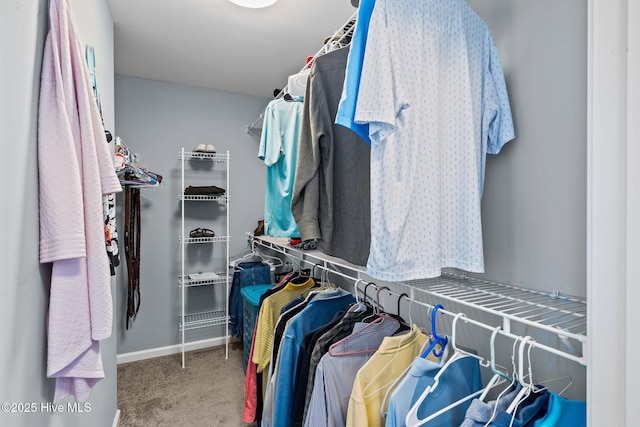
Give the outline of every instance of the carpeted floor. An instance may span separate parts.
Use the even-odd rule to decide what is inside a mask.
[[[242,422],[242,415],[244,400],[244,382],[242,345],[236,341],[229,346],[229,360],[225,359],[225,351],[224,346],[190,352],[186,354],[186,369],[181,369],[181,355],[179,354],[124,364],[118,366],[118,407],[121,411],[119,427],[164,426],[228,426],[233,427],[249,425]]]

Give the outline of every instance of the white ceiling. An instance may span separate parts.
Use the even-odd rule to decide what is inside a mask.
[[[287,76],[296,73],[304,66],[306,58],[316,53],[321,47],[324,39],[340,28],[356,11],[349,0],[280,0],[273,6],[262,9],[248,9],[239,7],[226,0],[108,0],[115,27],[115,71],[119,74],[271,98],[275,88],[281,88],[286,84]]]

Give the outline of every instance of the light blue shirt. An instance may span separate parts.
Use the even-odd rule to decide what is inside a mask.
[[[370,145],[369,131],[369,127],[367,123],[359,124],[355,123],[354,118],[358,94],[360,79],[370,20],[374,5],[376,0],[360,0],[359,8],[353,36],[350,45],[342,93],[336,116],[335,123],[346,127],[352,130],[356,133]]]
[[[515,385],[510,385],[505,395],[496,400],[487,403],[478,399],[473,399],[466,413],[465,418],[460,427],[484,427],[486,423],[492,420],[495,413],[506,411],[509,406],[517,395],[521,388],[520,384],[516,382]]]
[[[332,346],[330,350],[321,359],[316,369],[313,391],[304,423],[304,427],[343,427],[346,423],[349,400],[354,381],[358,371],[374,353],[383,341],[384,337],[392,335],[399,327],[399,322],[385,318],[381,323],[361,324],[356,324],[352,334]]]
[[[504,77],[496,47],[487,26],[463,0],[376,0],[370,23],[358,95],[355,118],[356,123],[368,124],[371,143],[371,245],[367,268],[368,275],[382,280],[399,281],[437,277],[446,266],[472,272],[484,272],[481,214],[481,199],[484,182],[486,154],[497,154],[505,143],[514,137],[513,124]]]
[[[417,414],[419,418],[423,419],[441,409],[481,389],[480,367],[477,359],[473,357],[461,357],[453,362],[440,374],[438,385],[434,390],[430,392],[420,406]],[[408,374],[391,396],[385,427],[395,427],[406,426],[405,419],[410,409],[420,396],[426,387],[434,383],[434,378],[442,365],[418,356],[413,363]],[[459,426],[463,420],[471,402],[467,401],[438,416],[429,422],[429,426]]]
[[[265,235],[281,237],[292,237],[301,235],[291,212],[291,202],[295,177],[303,109],[303,102],[295,101],[285,101],[282,97],[271,101],[266,108],[258,156],[267,165],[264,222]]]
[[[586,402],[566,399],[554,393],[550,393],[547,411],[544,417],[535,421],[533,427],[556,427],[560,426],[581,427],[586,427],[587,423],[586,418]]]

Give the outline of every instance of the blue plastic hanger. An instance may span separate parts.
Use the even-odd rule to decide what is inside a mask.
[[[432,350],[435,357],[441,357],[448,342],[448,338],[437,335],[436,324],[436,314],[438,309],[445,309],[441,304],[437,304],[433,309],[431,317],[431,332],[434,339],[433,341],[421,357],[426,358]],[[435,349],[437,344],[441,344],[440,350],[438,353]]]

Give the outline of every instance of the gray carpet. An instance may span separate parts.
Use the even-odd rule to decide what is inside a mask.
[[[242,365],[243,354],[241,343],[235,342],[229,346],[229,359],[225,360],[225,351],[224,346],[190,352],[186,354],[186,369],[181,369],[181,355],[179,354],[118,365],[118,407],[121,411],[119,427],[162,426],[249,426],[241,421],[244,401],[244,375]]]

